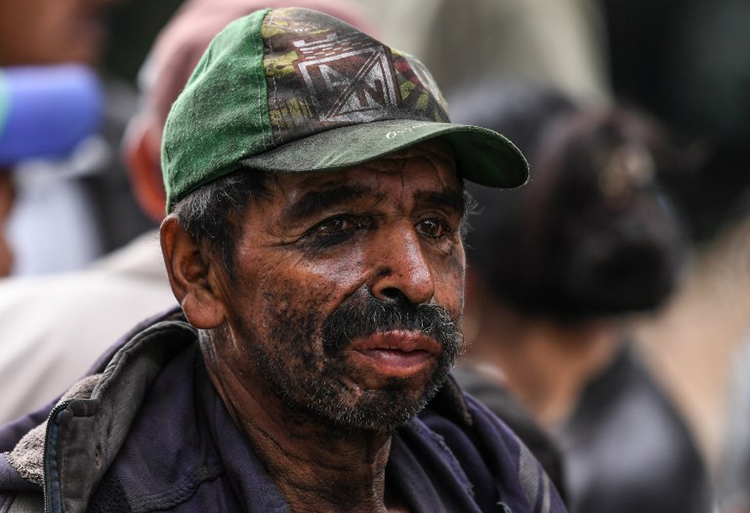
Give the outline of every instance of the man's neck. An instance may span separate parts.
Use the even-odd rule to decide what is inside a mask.
[[[405,511],[392,490],[385,490],[385,469],[390,453],[391,433],[364,431],[344,433],[330,429],[302,414],[289,412],[271,392],[262,392],[262,385],[252,388],[245,386],[230,372],[215,373],[209,369],[211,380],[235,422],[246,435],[256,454],[286,498],[292,512],[313,511],[370,512]]]

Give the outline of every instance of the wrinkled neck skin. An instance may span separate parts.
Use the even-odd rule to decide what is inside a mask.
[[[389,456],[391,441],[391,432],[358,431],[346,433],[329,427],[301,413],[289,411],[263,381],[249,380],[247,375],[239,376],[227,365],[215,357],[206,344],[201,344],[211,380],[235,422],[245,434],[256,454],[286,498],[292,512],[324,511],[329,512],[404,512],[409,511],[385,488],[385,469]]]

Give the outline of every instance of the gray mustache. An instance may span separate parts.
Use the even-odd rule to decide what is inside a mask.
[[[348,298],[328,317],[323,326],[322,333],[323,347],[327,354],[333,354],[348,346],[353,339],[396,330],[404,330],[422,333],[436,341],[442,346],[443,352],[458,353],[463,336],[458,322],[452,318],[446,309],[434,304],[412,304],[405,298],[385,302],[373,297],[369,292],[365,295],[355,294]]]

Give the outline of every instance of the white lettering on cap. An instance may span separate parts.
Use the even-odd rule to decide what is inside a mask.
[[[404,133],[411,132],[419,128],[430,125],[430,123],[423,123],[421,124],[413,125],[400,130],[388,132],[385,136],[389,140],[394,138]]]

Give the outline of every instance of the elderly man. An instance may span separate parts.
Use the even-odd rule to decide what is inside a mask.
[[[463,344],[459,324],[463,303],[464,253],[461,238],[466,210],[461,179],[507,188],[526,181],[526,164],[517,149],[493,131],[448,123],[441,97],[426,69],[412,57],[396,52],[338,20],[315,11],[291,8],[261,11],[232,23],[212,42],[170,114],[164,133],[162,160],[169,213],[161,228],[162,249],[172,288],[181,307],[137,328],[111,357],[104,357],[97,372],[74,386],[41,424],[21,437],[0,460],[0,507],[18,510],[73,511],[444,511],[559,512],[565,509],[534,458],[494,416],[460,390],[447,375]],[[17,424],[0,433],[0,442],[21,430]]]

